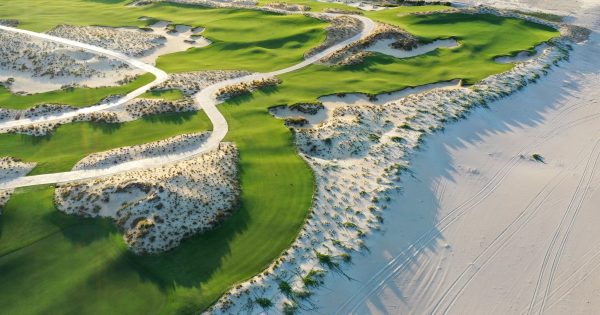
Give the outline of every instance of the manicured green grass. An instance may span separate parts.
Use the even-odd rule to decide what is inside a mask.
[[[283,68],[300,62],[303,58],[303,54],[310,48],[319,45],[325,38],[324,28],[328,25],[318,20],[299,15],[289,15],[285,16],[257,11],[234,10],[219,19],[203,24],[207,29],[201,34],[212,41],[211,45],[203,48],[193,48],[188,50],[159,57],[156,66],[169,72],[183,72],[187,71],[216,69],[223,70],[244,70],[265,72]]]
[[[173,89],[169,89],[167,90],[155,90],[147,92],[141,95],[140,98],[156,99],[171,100],[179,100],[183,98],[184,98],[183,92],[181,90]]]
[[[91,88],[77,88],[25,95],[17,95],[12,93],[4,87],[0,86],[0,108],[25,109],[42,104],[58,104],[69,105],[77,107],[83,107],[92,105],[111,95],[126,94],[153,81],[155,77],[152,74],[148,73],[138,77],[133,81],[124,85],[111,87]]]
[[[421,15],[409,15],[399,16],[393,10],[387,11],[369,12],[368,16],[374,19],[399,26],[416,35],[426,42],[430,42],[436,39],[445,38],[455,38],[462,43],[461,47],[451,51],[461,58],[472,59],[489,64],[493,63],[493,58],[506,55],[511,55],[524,50],[530,50],[538,43],[546,41],[553,37],[558,36],[558,32],[546,26],[512,18],[504,18],[488,14],[475,16],[467,14],[443,14]],[[448,55],[441,55],[440,59],[445,62]]]
[[[312,173],[293,148],[291,133],[261,107],[245,107],[232,104],[227,106],[226,115],[235,130],[229,135],[228,140],[235,141],[241,152],[241,181],[243,185],[241,207],[220,227],[201,236],[191,238],[174,250],[159,256],[136,256],[124,250],[122,241],[106,221],[76,219],[57,214],[51,205],[51,189],[46,188],[19,190],[23,193],[12,198],[0,220],[0,244],[13,244],[7,249],[0,247],[0,253],[12,251],[9,255],[0,257],[0,270],[9,271],[0,286],[0,292],[9,296],[0,302],[0,309],[12,314],[37,314],[58,312],[68,314],[104,314],[109,310],[115,314],[192,314],[210,305],[230,286],[261,271],[291,243],[300,228],[311,203],[313,188]],[[29,291],[34,283],[35,303],[23,303],[18,297]],[[245,125],[261,123],[262,128],[241,128]]]
[[[0,291],[10,297],[0,301],[0,308],[12,314],[39,314],[49,312],[95,314],[102,314],[111,308],[111,313],[124,314],[138,313],[155,314],[194,313],[208,306],[230,286],[261,271],[291,243],[298,231],[310,206],[313,189],[312,173],[293,147],[291,134],[279,121],[272,119],[262,106],[242,106],[232,103],[224,108],[233,131],[227,138],[239,145],[241,156],[242,205],[231,218],[216,230],[188,240],[175,250],[159,256],[138,257],[124,250],[122,240],[104,220],[87,220],[68,217],[58,214],[51,204],[52,188],[27,188],[12,198],[0,220],[0,244],[8,244],[0,249],[0,254],[7,252],[11,254],[0,257],[0,269],[8,271]],[[17,297],[29,291],[34,282],[36,303],[23,303]],[[262,128],[242,128],[260,123]],[[148,302],[126,304],[127,300]],[[123,294],[112,303],[113,296]],[[70,273],[65,278],[61,273]]]
[[[380,18],[385,17],[385,21],[414,31],[425,41],[431,41],[435,39],[453,37],[460,41],[461,46],[453,49],[440,49],[423,55],[405,59],[399,59],[381,54],[366,57],[364,64],[340,67],[329,67],[313,65],[301,70],[281,76],[284,83],[268,93],[256,93],[251,97],[252,103],[267,104],[288,104],[314,101],[317,97],[342,92],[358,92],[375,94],[455,79],[462,79],[467,84],[473,84],[490,75],[509,70],[514,65],[494,63],[495,56],[507,55],[520,51],[531,49],[540,43],[558,35],[556,31],[538,25],[515,19],[498,18],[488,15],[476,15],[438,14],[423,17],[409,16],[398,17],[397,14],[376,12]]]
[[[119,147],[141,144],[166,138],[180,134],[210,130],[212,125],[203,111],[150,116],[142,119],[126,123],[114,124],[83,122],[60,126],[53,134],[43,137],[39,137],[17,134],[0,134],[0,156],[11,156],[20,158],[26,161],[31,161],[39,163],[30,174],[37,174],[66,171],[70,170],[76,162],[91,153]]]
[[[160,288],[151,281],[152,274],[138,272],[130,266],[135,263],[128,259],[127,251],[120,234],[109,220],[93,220],[64,215],[55,209],[52,202],[53,187],[37,187],[19,190],[11,199],[0,219],[1,240],[0,245],[0,268],[2,275],[0,309],[3,314],[107,314],[117,312],[124,314],[137,314],[141,307],[159,308],[166,302],[167,298]],[[141,291],[145,298],[139,299]]]
[[[50,203],[52,188],[34,188],[23,190],[10,201],[0,223],[0,268],[3,272],[3,280],[0,286],[0,310],[13,314],[71,313],[100,314],[163,314],[196,313],[211,304],[229,287],[260,272],[288,246],[296,236],[310,206],[314,180],[309,168],[296,153],[291,132],[278,120],[272,118],[267,111],[269,106],[314,100],[321,95],[344,92],[378,93],[457,78],[473,83],[491,74],[507,70],[512,66],[493,63],[493,57],[528,49],[557,34],[544,28],[512,19],[495,20],[487,16],[458,16],[438,15],[427,17],[398,16],[399,12],[385,13],[375,12],[373,16],[415,31],[423,39],[429,41],[439,38],[455,37],[464,44],[459,48],[438,50],[422,56],[401,60],[382,55],[369,56],[363,65],[348,67],[325,67],[316,65],[282,76],[283,84],[233,99],[219,106],[231,126],[226,140],[234,142],[239,147],[242,191],[241,207],[223,225],[211,232],[191,238],[174,250],[163,255],[138,257],[126,251],[120,237],[106,221],[69,218],[56,213]],[[17,153],[32,160],[44,159],[46,155],[58,161],[48,161],[58,169],[65,169],[74,163],[70,154],[60,156],[61,150],[47,148],[44,154],[36,155],[34,143],[24,143],[22,136],[0,135],[1,156]],[[59,145],[68,143],[69,133],[64,131],[59,140],[45,139]],[[78,140],[66,150],[80,152],[83,141]],[[33,290],[33,303],[24,303],[21,298]],[[5,148],[17,147],[5,155]],[[145,128],[163,129],[154,124]]]

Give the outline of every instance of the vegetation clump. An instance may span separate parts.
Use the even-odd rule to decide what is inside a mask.
[[[532,160],[543,163],[545,163],[545,160],[543,156],[537,153],[533,154],[532,153],[531,159],[532,157]]]
[[[295,117],[291,117],[285,118],[285,125],[289,127],[305,127],[309,123],[307,119],[303,117],[299,116],[293,116]]]
[[[266,310],[271,308],[273,306],[273,302],[269,299],[268,298],[260,297],[261,298],[256,298],[255,301],[260,307]]]
[[[248,83],[242,82],[224,87],[218,90],[216,93],[217,98],[221,99],[225,99],[250,93],[255,90],[263,88],[280,84],[282,82],[279,78],[275,77],[268,77],[270,78],[265,78],[253,80]]]
[[[19,25],[19,21],[15,19],[0,19],[0,25],[12,27],[17,27]]]
[[[297,103],[290,105],[289,104],[289,109],[293,110],[298,111],[305,114],[313,115],[317,114],[320,110],[324,109],[324,105],[320,102],[306,102],[302,103]]]

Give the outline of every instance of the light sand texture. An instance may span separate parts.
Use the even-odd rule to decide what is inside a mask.
[[[348,274],[357,281],[331,277],[319,300],[319,311],[328,314],[589,314],[597,312],[600,301],[597,289],[600,284],[600,233],[597,228],[600,179],[600,91],[597,87],[600,83],[600,38],[598,25],[600,5],[582,7],[582,2],[535,2],[569,14],[579,11],[572,19],[595,30],[590,42],[575,48],[570,60],[539,83],[503,100],[491,104],[491,109],[479,109],[466,120],[448,126],[444,132],[429,137],[422,151],[412,159],[411,174],[403,177],[403,193],[393,198],[385,215],[384,229],[366,242],[372,254],[357,258]],[[540,154],[544,162],[534,161],[533,154]],[[505,6],[528,1],[504,2]]]

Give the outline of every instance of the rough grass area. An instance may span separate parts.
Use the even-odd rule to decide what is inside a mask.
[[[146,117],[135,121],[117,124],[85,122],[74,123],[58,127],[56,131],[47,136],[39,137],[17,134],[0,134],[0,156],[11,156],[20,158],[27,161],[34,161],[39,164],[32,171],[30,175],[66,171],[70,170],[76,162],[91,153],[120,147],[146,143],[163,139],[180,134],[210,130],[213,127],[203,111],[194,112],[167,114]]]
[[[485,15],[476,16],[439,14],[420,17],[407,16],[396,10],[368,13],[375,18],[405,27],[427,41],[455,36],[463,45],[455,49],[441,49],[422,56],[402,60],[378,54],[367,58],[364,64],[351,67],[312,66],[281,77],[283,84],[232,99],[219,106],[231,126],[226,141],[235,142],[240,151],[241,182],[242,186],[241,206],[222,226],[211,232],[185,240],[180,247],[163,255],[138,257],[128,253],[119,235],[107,221],[67,217],[57,212],[51,203],[53,189],[49,187],[20,189],[8,204],[0,220],[0,268],[3,280],[0,284],[0,309],[6,314],[195,314],[209,306],[229,287],[260,272],[286,249],[297,235],[310,206],[314,180],[310,169],[297,154],[290,131],[268,113],[268,108],[275,105],[314,101],[321,95],[342,92],[378,93],[458,78],[471,82],[508,69],[511,65],[493,63],[493,57],[528,49],[558,34],[546,28],[513,19],[499,19]],[[121,138],[147,142],[152,134],[166,137],[165,130],[180,133],[189,132],[183,126],[198,128],[197,122],[171,125],[156,116],[155,121],[140,121],[140,128],[107,130],[88,124],[75,124],[62,127],[52,136],[38,140],[26,136],[0,135],[0,155],[11,155],[43,163],[34,171],[38,173],[69,169],[83,152],[100,151],[98,142],[109,141],[112,147],[126,145]],[[182,13],[182,20],[198,13],[194,26],[202,25],[203,9],[168,8]],[[97,17],[80,23],[99,24],[116,23],[123,13],[117,9],[106,16],[107,22]],[[125,4],[117,1],[88,1],[74,6],[102,8]],[[299,52],[289,46],[281,47],[282,37],[273,48],[278,53]],[[170,15],[172,11],[152,12],[154,5],[139,15]],[[214,19],[225,18],[220,12],[232,12],[225,10],[206,10],[215,13]],[[223,56],[219,61],[224,69],[233,65]],[[243,65],[262,60],[250,54]],[[257,40],[246,35],[238,42]],[[0,15],[4,15],[6,4],[0,4]],[[277,64],[269,60],[272,64],[254,66],[267,68]],[[25,25],[30,28],[35,20],[29,19]],[[16,0],[19,5],[32,1]],[[66,0],[55,0],[49,6]]]
[[[111,95],[126,94],[153,81],[155,77],[150,72],[140,76],[130,83],[119,86],[94,88],[73,88],[42,93],[23,95],[14,94],[4,87],[0,86],[0,107],[14,109],[26,109],[36,105],[47,104],[56,104],[69,105],[77,107],[83,107],[93,105],[99,102],[103,99]]]

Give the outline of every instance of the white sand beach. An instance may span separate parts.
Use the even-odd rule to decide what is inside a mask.
[[[403,176],[403,192],[396,196],[383,216],[385,223],[382,230],[366,240],[371,253],[356,257],[347,272],[352,280],[330,273],[318,295],[317,310],[322,314],[594,314],[600,308],[600,231],[597,227],[600,217],[597,206],[600,200],[600,83],[600,39],[598,32],[600,4],[583,6],[576,2],[561,6],[546,2],[547,8],[562,8],[565,14],[578,14],[572,22],[595,29],[589,42],[574,49],[570,61],[553,70],[548,77],[505,99],[490,104],[490,109],[478,109],[465,120],[447,126],[444,132],[427,137],[422,151],[412,157],[411,173]]]

